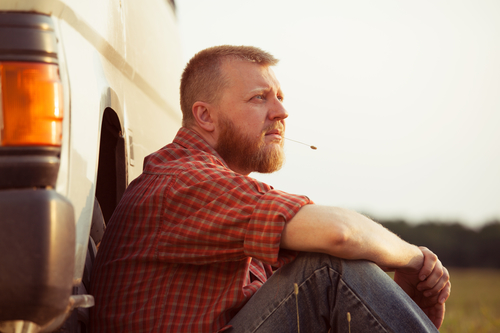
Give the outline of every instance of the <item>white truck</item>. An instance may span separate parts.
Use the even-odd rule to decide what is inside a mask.
[[[88,307],[93,306],[93,296],[89,294],[91,265],[105,225],[130,181],[141,173],[143,157],[171,141],[180,125],[181,118],[178,90],[182,61],[173,0],[0,0],[0,332],[88,332]]]

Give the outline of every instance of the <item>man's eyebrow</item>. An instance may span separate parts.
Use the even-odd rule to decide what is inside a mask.
[[[249,93],[253,93],[266,92],[270,91],[272,88],[268,86],[261,86],[263,87],[258,87],[249,91]]]
[[[263,87],[258,87],[249,91],[249,94],[259,93],[263,92],[267,92],[266,93],[272,90],[273,90],[273,88],[269,86],[261,86]],[[280,87],[279,89],[278,87],[277,94],[280,95],[282,97],[284,97],[284,94]]]

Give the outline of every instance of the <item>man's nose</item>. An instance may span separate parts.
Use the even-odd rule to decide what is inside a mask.
[[[289,115],[283,104],[279,99],[275,98],[274,99],[271,108],[269,111],[269,119],[272,120],[279,120],[286,119]]]

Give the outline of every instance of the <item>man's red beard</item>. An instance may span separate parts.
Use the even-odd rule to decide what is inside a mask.
[[[229,166],[241,171],[265,173],[271,173],[280,169],[284,163],[285,157],[283,149],[283,138],[278,145],[274,144],[266,144],[264,138],[267,131],[277,128],[282,129],[281,134],[282,136],[284,131],[282,124],[278,122],[263,130],[261,134],[258,138],[251,138],[240,133],[233,122],[226,117],[222,117],[218,124],[221,130],[215,149]]]

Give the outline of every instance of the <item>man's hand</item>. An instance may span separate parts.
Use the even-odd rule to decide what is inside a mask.
[[[434,324],[439,329],[443,321],[445,312],[445,303],[451,292],[451,284],[449,280],[449,274],[447,270],[441,263],[435,254],[425,247],[419,247],[424,256],[423,263],[421,267],[395,269],[394,281],[415,301]]]

